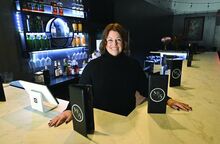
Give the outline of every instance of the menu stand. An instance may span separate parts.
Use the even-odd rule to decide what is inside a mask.
[[[166,113],[166,99],[167,93],[168,79],[168,75],[151,74],[150,76],[149,74],[149,91],[148,96],[149,94],[148,107],[148,113]]]
[[[182,69],[182,60],[172,60],[171,64],[170,79],[170,87],[179,86],[181,85],[181,81]]]
[[[82,135],[86,137],[87,137],[87,134],[90,134],[94,132],[94,119],[93,110],[92,97],[93,99],[92,86],[90,85],[83,85],[77,84],[73,84],[69,86],[70,101],[72,114],[73,116],[73,129]]]

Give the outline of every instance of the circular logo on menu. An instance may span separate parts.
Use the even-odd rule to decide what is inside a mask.
[[[74,118],[76,121],[81,122],[83,121],[83,114],[82,110],[77,104],[73,104],[71,110],[72,110],[72,114]]]
[[[163,89],[159,88],[153,88],[155,89],[151,90],[150,95],[150,99],[155,102],[161,102],[165,97],[165,93]]]
[[[181,70],[179,69],[174,69],[172,72],[172,76],[175,80],[176,79],[180,78],[181,74]]]

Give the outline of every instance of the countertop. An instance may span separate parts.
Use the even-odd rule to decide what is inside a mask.
[[[182,79],[181,87],[168,87],[168,95],[180,101],[190,104],[193,108],[192,112],[177,111],[167,107],[167,111],[166,114],[148,114],[147,109],[148,103],[146,102],[136,107],[134,111],[126,117],[96,109],[94,109],[95,129],[95,134],[88,134],[88,138],[82,136],[73,130],[72,122],[60,126],[56,128],[49,128],[47,124],[49,120],[64,110],[68,102],[60,99],[58,100],[60,104],[57,108],[49,112],[45,113],[38,112],[31,109],[29,99],[27,93],[22,89],[20,89],[6,85],[4,87],[6,98],[6,102],[0,102],[0,143],[3,144],[7,143],[14,144],[47,144],[51,143],[56,144],[68,143],[75,144],[151,144],[193,144],[218,144],[220,141],[220,127],[219,123],[220,115],[220,99],[219,95],[220,91],[220,62],[216,53],[205,53],[195,55],[191,68],[186,66],[186,60],[183,64]]]

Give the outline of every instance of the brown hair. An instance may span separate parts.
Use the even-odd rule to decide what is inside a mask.
[[[111,30],[115,31],[119,33],[122,39],[122,43],[123,51],[127,56],[128,54],[129,56],[130,52],[128,45],[128,36],[127,32],[123,27],[123,26],[117,23],[111,23],[107,25],[104,30],[102,36],[102,40],[100,44],[100,48],[99,46],[101,54],[105,54],[106,50],[106,46],[107,42],[106,40],[108,35]]]

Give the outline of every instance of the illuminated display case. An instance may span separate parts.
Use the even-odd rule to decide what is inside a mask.
[[[63,66],[65,61],[72,63],[77,63],[81,68],[84,61],[87,61],[88,57],[88,52],[89,48],[88,46],[89,38],[87,26],[87,13],[86,2],[81,0],[14,0],[15,7],[15,11],[16,27],[21,49],[22,57],[27,61],[29,69],[32,74],[43,69],[46,67],[50,70],[50,73],[53,77],[54,61],[59,62]]]

